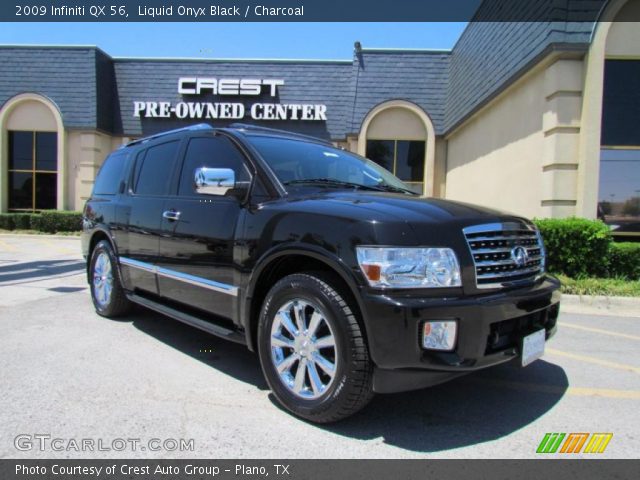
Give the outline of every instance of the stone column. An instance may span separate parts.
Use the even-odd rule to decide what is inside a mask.
[[[559,218],[576,215],[579,146],[581,127],[580,121],[582,106],[583,84],[583,59],[560,59],[546,68],[544,80],[545,110],[543,116],[544,145],[542,155],[542,197],[541,201],[543,216]]]
[[[70,208],[74,210],[82,210],[84,204],[91,194],[95,178],[105,158],[113,149],[112,137],[96,131],[89,131],[77,132],[73,131],[68,134],[68,156],[69,160],[68,185],[69,200]]]

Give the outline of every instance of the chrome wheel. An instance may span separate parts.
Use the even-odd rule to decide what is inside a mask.
[[[113,289],[113,274],[111,262],[109,255],[105,251],[100,252],[95,261],[93,271],[93,290],[95,299],[101,307],[105,307],[110,303]]]
[[[326,392],[335,378],[338,359],[336,341],[332,328],[325,315],[318,307],[304,300],[297,299],[288,302],[279,308],[273,320],[270,338],[271,359],[282,383],[296,396],[306,399],[316,399]]]

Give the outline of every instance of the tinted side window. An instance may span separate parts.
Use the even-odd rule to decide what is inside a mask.
[[[194,190],[194,178],[195,170],[200,167],[219,168],[229,168],[235,171],[236,182],[250,181],[250,175],[248,171],[242,154],[228,138],[222,137],[216,137],[214,138],[193,138],[189,142],[182,169],[178,194],[182,196],[198,195]]]
[[[141,195],[159,195],[167,193],[167,189],[170,181],[173,170],[174,162],[179,144],[179,141],[173,141],[148,148],[144,156],[139,156],[138,163],[136,166],[136,175],[134,179],[134,193]]]
[[[100,169],[95,182],[94,189],[94,194],[103,195],[114,195],[118,193],[120,184],[123,179],[124,171],[126,167],[126,162],[128,154],[124,152],[119,152],[108,156]]]

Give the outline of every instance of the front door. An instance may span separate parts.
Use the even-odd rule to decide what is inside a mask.
[[[234,318],[238,291],[235,279],[234,248],[236,230],[242,214],[242,204],[236,197],[198,194],[195,190],[195,170],[202,167],[215,168],[229,168],[235,171],[236,181],[249,182],[250,176],[244,156],[229,138],[223,135],[191,137],[188,141],[180,174],[174,193],[165,204],[157,267],[160,295],[171,300],[232,319]]]

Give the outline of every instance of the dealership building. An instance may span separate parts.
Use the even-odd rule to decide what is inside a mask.
[[[293,131],[319,137],[377,161],[424,195],[475,203],[531,217],[579,216],[605,219],[621,233],[640,232],[640,24],[621,20],[640,17],[640,0],[592,1],[600,7],[596,22],[470,22],[451,51],[370,49],[357,43],[350,60],[228,60],[172,58],[114,58],[95,46],[0,46],[0,212],[50,209],[80,210],[91,192],[95,176],[107,154],[132,139],[196,123],[226,126],[237,122]]]

